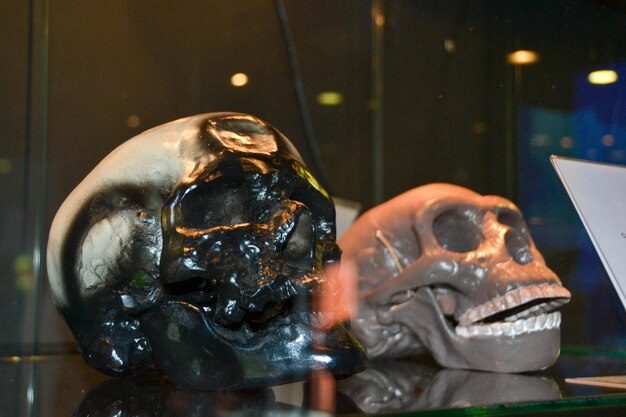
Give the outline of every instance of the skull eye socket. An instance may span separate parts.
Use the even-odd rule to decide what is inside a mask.
[[[449,209],[439,214],[435,219],[433,223],[433,233],[440,246],[447,250],[452,252],[463,253],[476,250],[483,240],[480,226],[482,219],[475,208],[463,206],[453,208]]]
[[[287,264],[298,268],[311,269],[313,265],[313,252],[312,243],[314,236],[312,217],[310,212],[307,210],[298,216],[295,226],[292,229],[283,248],[282,253],[283,258]]]
[[[500,208],[497,212],[497,221],[502,224],[508,226],[524,236],[528,235],[528,232],[525,221],[519,212],[510,209],[504,208]]]
[[[191,228],[200,229],[218,226],[230,226],[245,223],[267,222],[273,212],[277,202],[271,198],[263,199],[258,196],[266,196],[268,193],[260,192],[243,180],[231,179],[220,179],[200,185],[187,192],[181,202],[180,208],[185,225]]]

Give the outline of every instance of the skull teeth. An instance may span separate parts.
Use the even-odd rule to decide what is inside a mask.
[[[561,316],[560,312],[553,312],[549,314],[544,314],[514,321],[500,322],[488,324],[481,324],[465,326],[458,326],[454,329],[457,335],[466,338],[480,336],[517,336],[522,334],[558,328],[561,323]]]
[[[557,284],[543,284],[539,285],[529,286],[519,288],[512,290],[501,296],[496,297],[478,306],[468,309],[458,318],[459,326],[469,326],[494,317],[501,317],[504,322],[513,322],[530,316],[534,316],[550,312],[568,302],[571,296],[568,290]],[[526,304],[530,304],[527,309],[522,309]],[[510,314],[506,315],[509,310]]]

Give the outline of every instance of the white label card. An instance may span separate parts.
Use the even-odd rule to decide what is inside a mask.
[[[622,166],[599,163],[552,156],[551,160],[573,203],[625,308],[626,307],[626,167]]]

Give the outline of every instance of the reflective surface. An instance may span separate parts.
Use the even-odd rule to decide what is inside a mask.
[[[618,407],[626,407],[626,391],[566,384],[563,378],[594,375],[613,375],[626,373],[626,352],[584,352],[566,348],[555,365],[550,371],[523,375],[486,373],[440,369],[430,358],[418,357],[410,361],[373,363],[362,373],[337,382],[327,374],[314,374],[305,382],[252,390],[213,392],[180,390],[156,375],[138,379],[110,379],[87,367],[77,355],[3,358],[0,362],[0,379],[5,383],[0,398],[0,415],[17,417],[114,416],[203,416],[236,415],[330,415],[392,413],[419,415],[427,411],[431,415],[501,414],[511,411],[524,415],[559,410],[570,415],[580,408],[602,406],[598,413],[586,410],[591,415],[618,415]]]
[[[151,370],[161,370],[179,387],[207,390],[254,388],[301,380],[314,369],[327,369],[339,376],[348,376],[362,369],[365,356],[360,345],[342,323],[323,324],[322,313],[314,301],[323,298],[339,298],[338,291],[330,286],[323,270],[339,261],[340,251],[335,240],[335,218],[332,200],[304,166],[298,151],[279,131],[253,116],[237,113],[210,113],[177,120],[154,128],[132,138],[110,153],[70,194],[56,214],[50,231],[47,256],[49,277],[55,304],[74,334],[78,347],[89,365],[111,376],[138,375]]]
[[[68,352],[71,335],[53,309],[43,270],[43,234],[62,200],[96,163],[122,141],[144,129],[182,116],[226,109],[255,114],[282,128],[300,149],[307,149],[304,130],[314,131],[334,195],[357,201],[366,208],[416,186],[437,181],[453,182],[480,192],[507,196],[523,210],[535,241],[548,262],[574,296],[563,310],[562,341],[605,349],[626,347],[626,314],[548,161],[550,153],[622,163],[626,162],[626,133],[623,108],[626,47],[626,8],[623,1],[592,0],[539,2],[512,0],[497,2],[465,1],[420,2],[401,0],[285,2],[297,62],[288,57],[282,21],[272,0],[192,1],[185,3],[117,0],[78,3],[66,0],[7,2],[0,18],[5,36],[0,37],[0,98],[6,111],[0,113],[0,273],[0,352],[4,355],[24,354],[39,344],[40,351]],[[83,385],[71,386],[71,368],[53,374],[3,365],[1,415],[72,415]],[[290,70],[298,64],[311,118],[305,130]],[[617,83],[598,85],[589,80],[592,71],[610,69],[619,75]],[[603,374],[615,357],[597,362],[587,359],[583,375]],[[530,65],[513,65],[514,52],[521,50],[533,51],[539,59]],[[48,388],[25,389],[30,376],[45,380]],[[319,100],[325,92],[339,93],[332,108]],[[230,77],[245,72],[249,83],[237,87]],[[37,411],[29,412],[25,399],[28,393]],[[600,401],[622,401],[621,393],[604,398]],[[61,394],[79,388],[63,402]]]

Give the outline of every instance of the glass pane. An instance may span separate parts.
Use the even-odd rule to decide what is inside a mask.
[[[513,65],[513,74],[517,114],[519,202],[526,215],[533,234],[549,263],[561,276],[565,284],[573,293],[572,303],[564,309],[563,344],[587,345],[623,349],[626,338],[626,314],[584,229],[549,161],[550,154],[620,164],[626,163],[626,121],[622,107],[625,96],[624,82],[626,53],[620,40],[625,33],[626,11],[621,4],[609,2],[582,2],[574,4],[517,2],[509,17],[516,30],[512,51],[528,50],[537,54],[538,62]]]
[[[275,3],[268,1],[238,1],[219,4],[201,1],[189,3],[184,7],[174,3],[131,2],[121,1],[105,4],[74,5],[63,1],[51,2],[49,118],[47,175],[49,218],[71,190],[108,152],[129,138],[149,128],[182,117],[208,112],[233,111],[253,114],[276,126],[295,144],[314,174],[320,174],[311,155],[303,120],[312,120],[312,130],[324,162],[331,173],[332,182],[325,185],[337,196],[357,200],[370,199],[368,183],[354,184],[353,177],[367,175],[369,74],[369,5],[356,2],[286,3],[287,22],[280,22]],[[42,343],[54,343],[70,339],[48,303],[42,327]],[[291,41],[309,112],[300,112],[293,79],[293,65],[290,61],[283,29],[286,24],[291,30]],[[248,81],[242,86],[232,85],[234,74],[244,74]],[[318,104],[324,95],[341,97],[338,103]],[[332,42],[333,48],[323,47]]]
[[[2,125],[0,145],[0,182],[2,203],[0,209],[0,269],[4,288],[0,305],[0,315],[17,319],[0,321],[0,349],[17,349],[25,340],[28,325],[32,325],[32,311],[29,311],[26,301],[34,287],[32,272],[32,250],[29,246],[26,215],[28,196],[27,182],[28,178],[27,130],[30,122],[28,112],[29,98],[29,6],[26,1],[21,4],[12,4],[10,12],[2,14],[0,18],[8,36],[2,36],[0,51],[2,51],[0,78],[0,95],[3,108],[12,110],[3,112],[0,116]]]
[[[0,116],[0,276],[4,285],[0,312],[0,380],[10,382],[0,398],[0,408],[15,416],[87,414],[100,410],[152,412],[154,404],[178,413],[248,410],[313,410],[343,413],[429,412],[441,415],[559,411],[598,406],[617,413],[626,401],[620,391],[576,386],[564,382],[564,378],[625,373],[626,313],[548,159],[551,154],[622,164],[626,163],[626,119],[622,106],[626,76],[626,7],[619,1],[594,0],[573,2],[484,1],[322,0],[313,2],[256,0],[168,2],[114,0],[105,2],[34,1],[8,5],[0,17],[6,35],[0,38],[0,99],[5,110]],[[408,359],[372,362],[365,372],[337,382],[326,372],[314,373],[305,381],[238,394],[180,390],[157,379],[142,380],[110,379],[83,364],[71,333],[54,306],[44,264],[46,234],[58,207],[95,165],[120,144],[150,128],[185,116],[224,111],[251,113],[278,128],[295,144],[310,170],[337,201],[345,199],[366,210],[405,191],[426,184],[444,182],[507,198],[519,205],[539,249],[574,297],[562,310],[562,355],[553,367],[530,375],[498,374],[442,369],[427,352]],[[283,246],[294,264],[308,251],[303,242],[311,235],[312,215],[298,212],[298,224]],[[440,234],[460,252],[471,252],[481,239],[456,239],[455,235],[476,225],[450,220]],[[509,252],[524,251],[526,231],[508,237]],[[518,216],[498,212],[500,223],[521,229]],[[131,282],[141,287],[147,277],[134,275]],[[274,317],[285,305],[263,309]],[[181,331],[165,326],[173,341]],[[255,326],[263,326],[263,314],[254,317]],[[380,240],[388,251],[394,248],[383,236]],[[237,213],[237,202],[229,201],[229,210]],[[399,271],[402,265],[397,256],[392,258]]]

